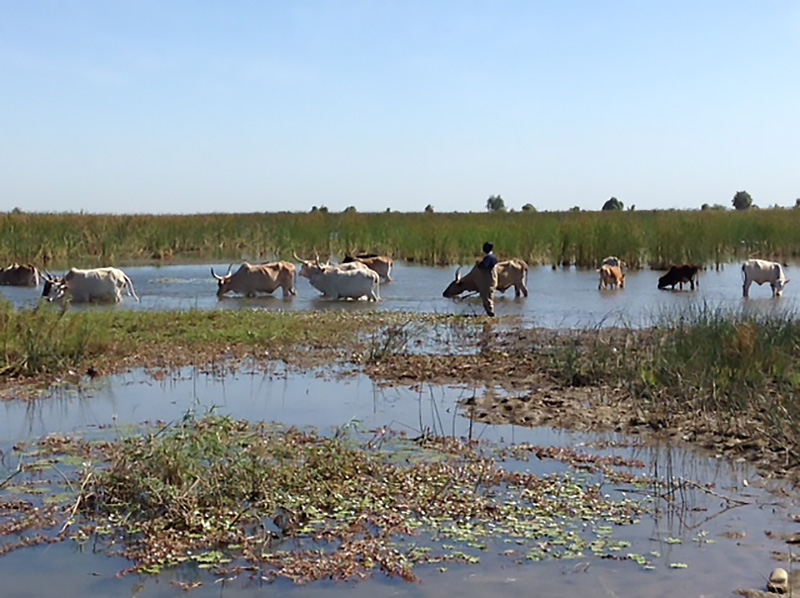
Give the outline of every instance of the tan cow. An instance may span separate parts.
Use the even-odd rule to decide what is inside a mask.
[[[379,274],[382,281],[387,282],[392,282],[391,273],[393,265],[393,261],[390,257],[371,254],[364,254],[353,256],[347,253],[341,263],[350,263],[361,262],[374,271]]]
[[[515,286],[515,297],[528,296],[527,281],[528,266],[526,262],[520,259],[515,258],[500,262],[496,266],[498,278],[497,290],[502,293],[512,286]],[[465,292],[479,292],[480,271],[475,266],[463,277],[459,277],[460,267],[456,272],[455,278],[448,286],[443,293],[443,297],[454,298]]]
[[[597,289],[624,288],[625,282],[625,276],[622,272],[619,266],[604,265],[603,265],[598,269],[600,276],[600,281]]]
[[[294,264],[284,261],[254,265],[244,262],[236,272],[231,274],[232,264],[224,276],[216,275],[212,266],[211,271],[212,275],[218,282],[217,296],[221,298],[228,292],[234,292],[251,298],[260,292],[270,294],[280,287],[283,292],[283,297],[296,295],[294,284],[296,269]]]

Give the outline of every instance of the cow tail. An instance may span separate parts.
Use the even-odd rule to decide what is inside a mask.
[[[135,291],[132,281],[128,276],[126,273],[125,278],[126,282],[129,292],[133,298],[135,298],[137,302],[141,302]]]

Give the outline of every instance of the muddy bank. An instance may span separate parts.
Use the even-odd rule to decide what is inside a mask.
[[[664,333],[655,329],[617,329],[585,331],[562,331],[508,328],[489,326],[475,337],[475,354],[419,355],[396,352],[364,366],[369,375],[388,384],[470,384],[482,390],[461,403],[465,413],[478,422],[527,426],[549,426],[568,430],[589,431],[611,430],[634,435],[650,434],[677,437],[731,459],[742,458],[758,466],[765,476],[786,478],[795,483],[800,481],[800,454],[796,445],[788,441],[786,431],[775,431],[775,417],[790,429],[795,425],[791,414],[765,413],[757,404],[751,409],[741,409],[733,416],[722,411],[698,410],[696,396],[681,396],[667,388],[656,389],[635,379],[637,356],[651,354],[655,346],[664,342]],[[764,386],[761,392],[780,401],[792,399],[779,395],[786,390],[776,386]]]

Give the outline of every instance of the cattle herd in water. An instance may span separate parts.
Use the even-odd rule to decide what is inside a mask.
[[[296,296],[295,280],[298,276],[307,278],[310,284],[326,298],[334,300],[344,299],[380,301],[380,283],[392,281],[393,260],[389,257],[372,254],[347,255],[341,263],[321,262],[318,257],[310,261],[295,255],[299,268],[287,260],[255,265],[244,262],[234,273],[232,264],[225,275],[219,275],[211,267],[211,275],[218,282],[217,296],[221,298],[229,293],[253,297],[260,293],[271,294],[280,288],[285,298]],[[67,299],[73,302],[122,301],[123,291],[138,301],[131,279],[119,268],[111,267],[84,269],[71,268],[62,278],[39,270],[36,266],[15,264],[0,269],[0,285],[36,287],[44,280],[42,296],[51,301]],[[781,263],[759,259],[749,259],[742,264],[743,296],[748,297],[752,283],[770,285],[773,297],[780,297],[788,281]],[[523,260],[515,258],[497,263],[497,291],[504,292],[513,285],[516,297],[527,297],[528,265]],[[692,264],[673,265],[658,280],[658,289],[683,290],[686,283],[691,291],[699,287],[700,267]],[[625,287],[625,263],[617,257],[609,256],[603,260],[598,269],[600,290],[621,289]],[[478,272],[474,266],[466,275],[460,276],[460,268],[456,270],[455,278],[442,293],[445,298],[457,298],[465,293],[478,293]]]

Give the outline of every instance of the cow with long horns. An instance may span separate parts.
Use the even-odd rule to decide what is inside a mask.
[[[67,297],[76,303],[95,301],[108,301],[121,302],[123,289],[132,297],[139,301],[130,278],[120,268],[110,267],[103,268],[85,269],[72,268],[62,277],[55,277],[48,273],[43,274],[45,281],[42,296],[52,300]]]
[[[308,279],[311,285],[322,293],[323,297],[333,299],[358,299],[365,298],[369,301],[379,301],[380,276],[376,272],[360,262],[332,265],[327,262],[321,263],[318,257],[314,260],[304,260],[295,254],[295,258],[302,264],[299,275]]]
[[[279,288],[283,290],[283,297],[288,297],[296,295],[296,290],[294,284],[296,269],[295,264],[285,261],[254,265],[245,262],[232,274],[232,264],[225,275],[217,275],[212,266],[211,273],[218,283],[217,296],[221,298],[227,293],[232,292],[250,297],[254,297],[258,293],[264,293],[271,294]]]

